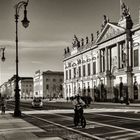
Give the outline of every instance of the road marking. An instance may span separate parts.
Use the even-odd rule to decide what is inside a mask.
[[[91,108],[93,109],[86,108],[88,109],[84,109],[85,114],[86,113],[90,113],[91,111],[91,113],[98,112],[131,112],[138,113],[140,110],[138,109],[123,109],[125,108],[120,109],[116,109],[112,108],[113,109],[107,108]],[[69,111],[72,111],[73,113],[73,109],[57,109],[55,110],[46,110],[49,111],[54,112],[58,112],[58,114],[61,110],[62,114],[64,112],[65,113],[69,113]],[[36,111],[36,110],[37,109],[26,108],[28,107],[22,107],[21,105],[21,108],[26,109],[30,111]],[[45,110],[37,110],[37,111],[42,111],[46,112],[47,111]],[[11,104],[9,104],[11,105],[7,104],[10,106],[16,106]],[[27,110],[26,113],[28,112]],[[25,112],[24,110],[23,112]]]
[[[128,131],[122,130],[116,130],[118,131],[107,132],[99,134],[97,135],[101,136],[100,135],[113,134],[117,134],[126,132]]]
[[[62,138],[58,137],[49,137],[45,138],[41,138],[38,140],[64,140]]]
[[[136,121],[140,121],[140,119],[138,118],[134,118],[124,117],[112,115],[104,114],[97,113],[96,115],[105,116],[117,118],[130,120]]]
[[[48,120],[34,116],[30,115],[26,115],[40,120],[41,120],[54,125],[68,130],[72,131],[85,136],[91,138],[93,138],[99,140],[105,140],[105,139],[98,137],[94,135],[91,135],[87,133],[77,130],[74,129],[69,127],[65,126],[62,125]],[[63,115],[63,117],[64,117],[64,116]]]
[[[73,113],[73,109],[61,110],[46,110],[48,111],[44,110],[40,110],[30,109],[32,111],[22,111],[23,113],[28,114],[36,114],[40,113],[45,114],[50,114],[59,115],[54,113]],[[118,118],[132,120],[136,121],[140,121],[140,119],[135,118],[131,118],[118,116],[103,114],[99,114],[99,113],[96,115],[108,116]],[[114,111],[112,110],[117,110],[118,112],[118,109],[109,109],[101,108],[99,109],[88,109],[84,112],[89,113],[93,113],[93,111],[97,110],[101,110],[99,111],[104,110],[110,111],[109,110],[111,111],[111,110]],[[122,112],[133,111],[131,110],[126,110],[122,109],[125,110]],[[127,130],[131,130],[133,129],[129,129]],[[117,127],[119,128],[120,128],[122,127]],[[26,107],[21,107],[24,108]],[[98,122],[93,122],[96,123]],[[108,124],[103,124],[106,125]],[[140,132],[139,130],[138,133]],[[11,112],[10,110],[9,112]],[[61,116],[63,116],[62,114]],[[91,122],[90,120],[89,122]],[[118,126],[114,126],[116,127]]]
[[[136,135],[139,136],[139,134],[135,133],[128,133],[130,134],[126,133],[128,134],[124,134],[116,136],[108,137],[111,139],[116,139],[123,138],[124,140],[124,137],[128,137],[128,135],[130,139],[130,136],[136,136]],[[133,138],[134,138],[135,137],[133,137]]]
[[[26,127],[18,128],[20,127],[16,128],[2,129],[0,129],[0,133],[4,133],[7,132],[5,133],[10,132],[23,132],[24,129],[24,132],[46,132],[44,130],[39,128],[35,126],[30,126],[32,127]]]
[[[133,140],[137,139],[138,140],[139,137],[140,139],[139,135],[135,136],[131,136],[130,138],[130,135],[127,139],[126,137],[125,140]],[[120,140],[124,140],[124,138],[120,138],[122,139],[118,139]]]
[[[56,113],[73,113],[73,109],[66,109],[68,110],[63,109],[59,110],[61,109],[57,110],[42,110],[28,109],[31,111],[22,111],[23,113],[28,114],[36,114],[43,113],[41,114]],[[129,120],[140,121],[140,119],[136,118],[124,117],[111,115],[103,114],[97,113],[99,114],[95,114],[97,115],[108,116],[116,118],[127,119]],[[116,109],[113,111],[113,109],[110,109],[101,108],[96,110],[100,110],[101,112],[105,110],[108,112],[108,111],[111,112],[111,110],[114,112],[120,112],[123,110],[119,111],[121,110],[119,109],[120,110]],[[86,113],[94,113],[94,111],[97,112],[95,110],[97,109],[88,109],[83,111]],[[122,112],[128,112],[133,111],[131,110],[125,110]],[[13,113],[11,111],[7,111],[7,113]],[[133,110],[135,112],[137,112],[137,110]],[[21,107],[24,108],[25,110],[25,107]],[[10,105],[13,106],[15,105]]]
[[[115,126],[107,124],[97,122],[91,121],[87,121],[88,123],[92,123],[93,125],[93,123],[97,125],[109,127],[123,130],[132,132],[140,134],[140,131],[135,130],[121,127],[117,126]],[[64,117],[71,118],[71,119],[73,118],[68,116],[57,114],[53,114],[52,112],[53,115],[60,116],[66,118]]]
[[[97,125],[103,126],[110,127],[123,130],[127,132],[129,131],[132,132],[140,134],[140,131],[135,130],[131,129],[129,129],[121,127],[110,125],[102,123],[100,123],[92,121],[87,121],[87,122],[96,124]],[[94,138],[97,137],[96,139],[99,138],[97,139],[102,139],[96,136],[91,135],[87,133],[86,133],[76,130],[73,129],[62,125],[60,124],[55,123],[47,120],[43,119],[43,121],[45,121],[52,124],[59,126],[72,131],[79,133],[83,135],[85,135],[89,137],[93,136]],[[100,114],[98,115],[108,116],[112,116],[112,117],[125,119],[132,120],[140,121],[140,119],[135,118],[131,118],[118,116],[108,115],[104,114]],[[37,113],[41,113],[41,111],[44,115],[45,112],[48,113],[55,115],[59,115],[54,113],[59,112],[60,114],[61,110],[56,110],[58,111],[54,110],[49,112],[50,111],[46,111],[42,110],[38,112],[37,110]],[[122,112],[128,111],[132,111],[130,110],[126,110]],[[34,117],[40,119],[42,120],[42,119],[43,118]],[[29,115],[27,116],[31,116],[33,117],[35,116]],[[92,111],[94,110],[91,110],[88,112]],[[64,118],[64,115],[60,115],[63,116]],[[34,109],[29,109],[32,110]],[[33,110],[32,113],[34,112]],[[69,112],[68,110],[67,113]],[[65,111],[64,109],[63,111]]]
[[[20,108],[26,109],[31,111],[35,111],[35,109],[32,109],[25,107],[20,106]],[[8,105],[10,104],[7,105],[10,106],[14,107],[16,106],[12,104]],[[7,112],[7,111],[6,110],[6,112]]]

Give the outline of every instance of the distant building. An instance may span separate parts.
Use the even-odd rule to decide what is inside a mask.
[[[26,98],[24,99],[29,98],[33,98],[33,78],[31,77],[21,77],[19,81],[20,94],[21,98]]]
[[[90,40],[86,36],[86,41],[79,39],[75,34],[72,44],[71,48],[67,47],[64,51],[64,97],[70,97],[76,95],[74,94],[79,94],[83,96],[91,96],[95,101],[118,100],[123,96],[126,100],[130,99],[131,100],[140,100],[140,40],[140,22],[133,26],[133,22],[128,8],[124,3],[121,6],[122,14],[119,21],[115,23],[114,22],[110,22],[108,18],[104,15],[104,19],[100,31],[97,31],[97,37],[94,38],[92,33]]]
[[[10,78],[7,82],[3,83],[0,87],[1,93],[1,95],[6,97],[9,98],[13,98],[15,94],[14,90],[15,88],[15,74],[14,76]]]
[[[3,83],[0,87],[0,97],[5,97],[8,89],[7,86],[7,82]]]
[[[20,77],[19,80],[20,98],[32,98],[33,96],[33,78],[31,77]],[[14,98],[15,96],[15,77],[16,79],[15,74],[13,77],[8,80],[8,82],[6,82],[2,85],[0,87],[1,95],[6,96],[8,98]]]
[[[54,98],[63,97],[63,82],[64,74],[63,72],[53,71],[49,71],[49,70],[45,72],[40,72],[40,70],[36,72],[34,78],[34,97],[51,98],[49,99]]]

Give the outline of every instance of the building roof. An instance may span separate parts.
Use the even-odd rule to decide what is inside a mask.
[[[49,70],[41,73],[44,75],[58,75],[56,74],[60,75],[63,75],[65,73],[62,71],[53,71]]]
[[[31,79],[33,79],[33,77],[20,77],[20,80]]]

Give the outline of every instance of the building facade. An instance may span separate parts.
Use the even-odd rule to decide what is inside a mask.
[[[64,74],[63,72],[53,71],[49,71],[49,70],[45,72],[40,72],[40,70],[38,71],[36,71],[34,78],[34,97],[49,98],[49,99],[54,98],[63,97],[63,84]]]
[[[0,87],[1,92],[1,96],[3,96],[9,98],[13,98],[15,93],[14,91],[15,87],[15,74],[14,76],[10,78],[7,82],[3,83]]]
[[[28,98],[32,98],[33,96],[33,78],[31,77],[20,77],[19,80],[20,98],[26,98],[24,99]],[[1,95],[6,97],[9,98],[14,98],[15,96],[15,82],[16,78],[15,75],[12,77],[6,82],[2,85],[0,87],[1,91]]]
[[[139,59],[140,51],[140,24],[133,25],[133,23],[128,7],[123,3],[121,6],[122,13],[120,19],[117,23],[110,22],[108,18],[104,14],[104,19],[101,28],[100,32],[97,30],[97,36],[95,39],[91,33],[91,39],[88,38],[79,40],[75,34],[71,48],[67,47],[64,51],[64,98],[73,96],[78,93],[82,96],[90,96],[96,101],[100,101],[113,100],[118,101],[123,96],[126,100],[127,103],[129,99],[132,100],[140,100],[140,57]]]
[[[33,98],[33,78],[31,77],[21,77],[19,81],[20,94],[21,98],[25,98],[25,99],[29,98]]]

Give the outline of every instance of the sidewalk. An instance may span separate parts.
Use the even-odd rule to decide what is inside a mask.
[[[14,118],[12,115],[12,114],[7,113],[3,115],[0,114],[0,140],[62,140],[61,138],[57,137],[52,137],[40,138],[35,135],[35,132],[44,132],[44,130],[29,123],[25,121],[21,118]]]
[[[36,135],[37,132],[44,133],[45,133],[49,134],[48,130],[47,133],[45,130],[38,127],[26,121],[21,118],[17,118],[13,117],[11,113],[7,111],[6,114],[2,115],[0,113],[0,140],[62,140],[62,138],[58,137],[50,137],[50,134],[48,138],[48,136],[42,137],[38,137],[40,136]],[[93,106],[96,104],[107,105],[109,105],[114,106],[112,105],[119,106],[129,106],[140,107],[140,104],[138,103],[132,103],[129,105],[122,104],[118,103],[100,102],[90,104]],[[73,113],[73,110],[72,111]],[[65,112],[66,114],[66,111]]]
[[[140,103],[131,103],[128,105],[127,106],[124,102],[123,104],[119,103],[107,102],[93,102],[90,104],[95,105],[93,104],[100,105],[107,105],[120,106],[125,106],[136,107],[140,107]]]

